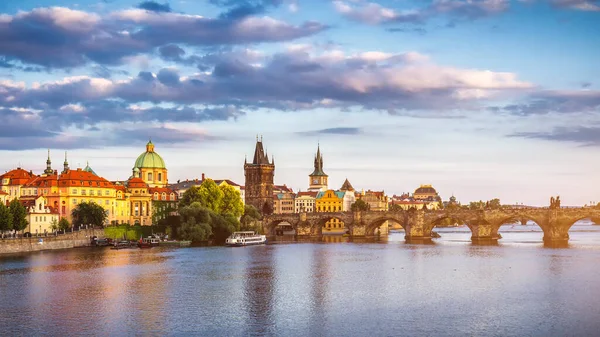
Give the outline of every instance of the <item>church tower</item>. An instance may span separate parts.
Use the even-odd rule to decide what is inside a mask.
[[[44,174],[48,175],[52,175],[54,172],[54,171],[51,166],[50,151],[48,148],[48,157],[46,163],[46,169],[44,170]]]
[[[257,137],[254,155],[252,163],[248,163],[246,159],[244,164],[245,178],[245,203],[254,206],[263,214],[271,214],[273,211],[273,196],[274,174],[275,167],[273,157],[270,162],[267,154],[263,147],[262,136],[259,141]]]
[[[314,160],[314,170],[309,176],[309,187],[308,191],[326,191],[328,188],[328,175],[323,172],[323,158],[320,152],[320,146],[318,145],[317,153]]]

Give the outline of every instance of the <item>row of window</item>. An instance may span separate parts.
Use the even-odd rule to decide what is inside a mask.
[[[316,208],[317,212],[331,212],[342,211],[342,206],[317,206]]]
[[[87,195],[94,196],[97,194],[98,196],[102,196],[102,190],[98,190],[98,191],[91,189],[89,191],[84,189],[81,189],[81,195]],[[104,190],[104,196],[109,196],[111,195],[111,191],[108,189]],[[75,195],[78,194],[78,189],[72,189],[71,193]]]

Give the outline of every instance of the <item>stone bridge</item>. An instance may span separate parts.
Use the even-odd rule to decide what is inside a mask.
[[[335,218],[343,221],[348,232],[352,236],[375,236],[375,230],[386,221],[393,221],[399,223],[405,230],[405,240],[410,241],[427,241],[432,239],[431,232],[443,219],[451,219],[457,222],[468,226],[472,233],[471,241],[495,241],[499,238],[498,231],[501,226],[508,223],[533,221],[543,230],[545,243],[563,243],[568,241],[569,237],[568,231],[575,222],[585,219],[600,219],[600,210],[589,208],[505,208],[497,210],[486,209],[474,210],[459,209],[451,210],[366,211],[362,212],[321,212],[267,215],[263,217],[263,230],[268,235],[275,235],[275,229],[278,224],[285,222],[291,224],[298,236],[321,236],[324,223]]]

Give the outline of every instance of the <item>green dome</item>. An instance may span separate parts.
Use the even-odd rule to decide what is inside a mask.
[[[141,154],[137,159],[135,163],[134,168],[155,168],[166,169],[165,163],[161,156],[154,151],[154,146],[150,140],[146,146],[146,152]]]

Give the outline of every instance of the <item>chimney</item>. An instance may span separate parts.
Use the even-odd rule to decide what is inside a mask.
[[[205,179],[205,175],[203,172],[202,174],[201,178],[202,176],[202,181],[206,180]]]

